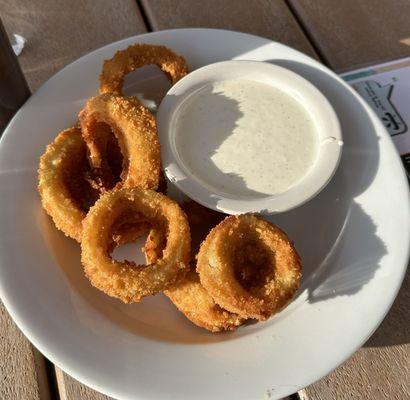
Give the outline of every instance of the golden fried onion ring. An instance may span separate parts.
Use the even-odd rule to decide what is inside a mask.
[[[191,233],[191,268],[185,277],[171,288],[163,292],[173,303],[191,322],[212,332],[228,331],[233,330],[242,325],[245,320],[241,317],[222,308],[217,304],[201,284],[198,273],[195,270],[195,257],[202,241],[203,241],[211,229],[221,221],[225,215],[206,208],[193,201],[189,201],[180,205],[187,216]],[[152,262],[156,260],[163,246],[163,239],[160,231],[152,229],[149,234],[144,250],[147,262]]]
[[[84,140],[88,147],[90,163],[93,169],[93,174],[100,183],[102,191],[122,187],[138,187],[144,189],[157,190],[162,180],[160,146],[156,128],[156,121],[150,112],[135,98],[125,98],[107,93],[88,100],[85,107],[80,113],[79,118]],[[108,161],[107,153],[111,132],[115,135],[123,157],[123,167],[120,177],[121,181],[117,183]]]
[[[199,276],[192,268],[181,282],[177,284],[172,288],[164,292],[181,312],[192,322],[196,325],[212,332],[228,331],[233,330],[244,323],[244,319],[238,315],[225,310],[216,303],[200,282]]]
[[[187,272],[190,258],[190,233],[187,218],[177,203],[162,194],[149,190],[135,188],[113,190],[101,197],[90,210],[83,222],[83,232],[81,246],[81,258],[85,273],[93,285],[110,296],[118,298],[127,303],[140,301],[143,297],[154,294],[167,289],[177,282]],[[134,213],[141,216],[152,226],[166,233],[166,244],[159,259],[154,263],[147,265],[137,265],[133,262],[127,261],[120,262],[110,258],[109,251],[114,247],[113,230],[113,225],[129,213]]]
[[[198,255],[197,268],[201,283],[217,303],[222,307],[245,318],[255,318],[263,321],[280,310],[292,299],[300,284],[301,272],[301,264],[299,255],[285,233],[271,223],[251,215],[229,216],[213,229],[202,244]]]
[[[143,66],[151,64],[157,65],[167,76],[171,80],[173,84],[187,74],[188,68],[183,57],[179,56],[169,49],[164,46],[143,44],[134,44],[123,50],[119,51],[110,59],[104,61],[103,69],[100,78],[100,93],[113,93],[122,95],[122,89],[125,75]]]
[[[38,187],[43,207],[52,218],[57,228],[64,232],[64,234],[80,242],[81,241],[82,221],[85,217],[89,206],[93,204],[96,198],[91,188],[84,178],[84,175],[89,168],[87,160],[86,146],[82,139],[81,132],[78,128],[72,127],[61,132],[51,144],[47,146],[45,153],[41,156],[38,173],[39,182]]]

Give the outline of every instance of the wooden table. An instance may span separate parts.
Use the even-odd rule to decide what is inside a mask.
[[[63,66],[89,51],[116,40],[144,32],[172,28],[195,27],[222,28],[252,33],[284,43],[316,58],[338,72],[410,55],[410,2],[406,0],[147,0],[68,0],[0,0],[0,14],[9,34],[18,33],[27,38],[27,44],[19,60],[32,91],[36,90],[43,82]],[[387,317],[371,338],[355,355],[326,377],[291,397],[302,399],[410,399],[409,361],[410,357],[410,274],[408,273],[399,295]],[[29,343],[12,322],[4,308],[0,305],[0,399],[13,400],[59,399],[64,400],[102,400],[108,398],[81,384],[50,363]]]

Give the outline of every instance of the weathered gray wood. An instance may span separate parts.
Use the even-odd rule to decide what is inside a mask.
[[[56,367],[56,378],[58,383],[58,387],[60,398],[60,400],[109,400],[113,398],[111,398],[97,392],[80,383],[65,373],[60,369]]]
[[[20,400],[49,400],[49,390],[44,358],[27,340],[13,323],[3,305],[0,302],[0,375],[1,379],[0,386],[0,399],[9,400],[19,399]]]
[[[114,1],[106,0],[36,0],[0,0],[0,14],[9,35],[16,33],[21,35],[28,40],[19,60],[31,89],[35,90],[47,79],[65,65],[90,51],[109,43],[145,31],[145,27],[135,0],[118,0]]]
[[[409,270],[395,303],[384,321],[365,345],[340,367],[323,379],[300,392],[302,400],[335,400],[362,399],[366,400],[383,399],[401,400],[410,398],[410,313],[409,309],[410,299],[410,270]]]
[[[307,54],[315,56],[313,49],[283,0],[269,1],[265,0],[159,0],[141,0],[142,4],[152,29],[157,30],[175,28],[198,27],[228,29],[250,33],[272,39],[294,47]]]
[[[321,55],[330,66],[337,71],[342,71],[390,60],[410,55],[410,2],[406,0],[344,0],[340,1],[318,0],[288,0],[295,13]]]

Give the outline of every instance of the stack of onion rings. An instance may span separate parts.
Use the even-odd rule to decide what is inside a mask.
[[[174,84],[189,71],[184,59],[163,46],[137,44],[115,54],[112,59],[105,61],[100,80],[100,95],[89,99],[79,115],[80,126],[67,129],[59,134],[40,159],[38,188],[44,209],[52,218],[57,228],[81,244],[81,258],[85,273],[92,285],[109,295],[125,302],[137,302],[146,296],[164,292],[181,312],[195,324],[212,332],[234,330],[248,319],[264,320],[282,309],[293,297],[299,286],[301,274],[300,258],[286,234],[270,223],[251,215],[231,216],[224,219],[224,215],[207,209],[192,201],[183,204],[182,209],[171,199],[156,191],[165,191],[165,179],[161,168],[160,147],[154,116],[135,98],[121,96],[125,74],[145,65],[156,64]],[[148,231],[148,237],[143,249],[148,265],[138,265],[129,261],[118,262],[109,256],[116,246],[135,241]]]
[[[195,269],[195,259],[194,257],[199,249],[200,245],[211,229],[223,219],[225,215],[206,208],[193,201],[183,203],[181,207],[187,216],[191,233],[191,256],[190,270],[185,277],[169,289],[163,292],[173,303],[191,322],[212,332],[231,331],[242,325],[245,319],[220,307],[214,300],[200,282],[199,276]],[[144,250],[143,248],[148,263],[155,262],[162,250],[163,246],[163,241],[162,232],[152,228],[148,237]]]
[[[187,215],[191,231],[191,238],[192,242],[191,249],[192,255],[191,268],[185,278],[171,288],[164,292],[171,300],[176,307],[190,320],[195,324],[212,332],[228,331],[235,330],[238,326],[242,325],[245,319],[220,307],[214,300],[200,282],[199,276],[195,269],[195,256],[201,244],[211,229],[223,219],[225,215],[206,208],[193,201],[182,204],[182,208]]]

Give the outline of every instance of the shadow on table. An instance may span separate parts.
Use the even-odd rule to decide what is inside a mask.
[[[406,344],[410,343],[410,269],[408,269],[401,288],[393,305],[386,317],[368,341],[363,345],[366,347],[383,347]]]

